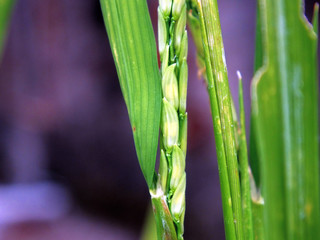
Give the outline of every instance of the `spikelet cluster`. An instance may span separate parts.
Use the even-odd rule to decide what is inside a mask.
[[[178,239],[183,239],[183,226],[185,211],[185,200],[186,178],[185,168],[186,156],[187,128],[187,117],[186,106],[188,73],[187,61],[188,47],[188,38],[186,28],[187,8],[185,0],[160,0],[158,11],[158,41],[161,64],[162,86],[163,99],[162,104],[162,116],[161,120],[162,146],[160,157],[159,175],[158,184],[166,195],[169,208],[176,226]]]

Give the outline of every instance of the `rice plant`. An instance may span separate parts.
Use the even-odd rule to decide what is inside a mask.
[[[317,45],[318,19],[318,5],[315,6],[314,19],[311,25],[304,16],[302,0],[258,0],[256,38],[255,74],[252,81],[251,94],[252,105],[250,133],[250,148],[248,152],[247,147],[243,94],[242,80],[239,72],[239,122],[235,109],[228,82],[228,75],[220,24],[217,0],[159,0],[158,13],[159,51],[161,66],[158,70],[156,45],[146,0],[100,0],[105,23],[118,73],[120,83],[132,127],[136,150],[141,169],[149,188],[156,222],[158,239],[183,239],[184,228],[186,175],[185,170],[187,138],[187,121],[186,104],[188,69],[186,61],[188,49],[188,37],[185,27],[188,22],[197,50],[197,61],[206,83],[211,109],[217,153],[226,239],[320,239],[318,120]],[[160,143],[159,170],[155,169],[158,138]]]

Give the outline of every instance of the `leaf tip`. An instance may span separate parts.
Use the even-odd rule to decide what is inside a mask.
[[[319,10],[319,3],[316,2],[314,5],[313,17],[312,22],[314,32],[318,35],[318,26]]]
[[[238,69],[237,74],[237,76],[239,81],[242,81],[242,76],[240,71]]]

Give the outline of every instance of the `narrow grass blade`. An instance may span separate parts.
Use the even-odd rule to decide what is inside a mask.
[[[198,1],[200,5],[199,10],[200,15],[202,15],[204,19],[204,26],[207,36],[207,38],[211,68],[213,71],[214,82],[208,82],[208,88],[212,88],[215,85],[217,95],[216,98],[219,107],[221,127],[225,151],[230,188],[233,212],[237,239],[243,239],[242,213],[241,206],[241,198],[239,177],[234,130],[230,91],[228,81],[227,70],[223,43],[222,38],[220,22],[218,10],[217,1],[203,0]]]
[[[243,217],[244,235],[244,239],[249,240],[253,240],[253,233],[251,201],[251,193],[250,189],[249,170],[248,158],[247,147],[246,135],[245,120],[245,114],[243,96],[243,91],[242,78],[240,72],[238,72],[239,84],[239,105],[240,119],[239,154],[239,158],[241,178],[241,187],[242,205]]]
[[[255,51],[254,68],[254,72],[255,72],[263,66],[263,62],[264,54],[262,33],[261,18],[260,14],[261,16],[260,10],[261,12],[259,5],[257,6],[256,15],[256,24],[255,43]]]
[[[189,10],[188,17],[188,22],[197,51],[197,60],[199,69],[199,77],[203,76],[207,84],[208,95],[209,95],[212,118],[214,127],[214,131],[217,154],[221,192],[224,220],[226,239],[237,239],[235,228],[232,205],[229,180],[227,166],[226,156],[220,116],[219,105],[218,103],[216,87],[214,83],[214,71],[211,63],[208,39],[203,12],[202,9],[201,1],[189,0],[188,5]]]
[[[257,150],[256,136],[255,129],[254,124],[255,126],[255,120],[252,115],[252,111],[251,113],[250,118],[250,137],[249,154],[250,164],[255,181],[255,182],[259,188],[260,186],[260,166],[261,164],[258,157]],[[261,27],[260,8],[258,4],[256,14],[256,24],[255,45],[255,53],[254,70],[255,74],[263,65],[263,56],[264,58],[263,50],[263,46],[262,31]]]
[[[258,146],[258,155],[261,160],[261,171],[262,193],[265,200],[264,219],[265,234],[266,239],[316,239],[320,237],[319,193],[318,107],[317,58],[315,48],[317,38],[310,24],[306,22],[302,12],[302,2],[298,0],[259,0],[264,52],[265,52],[264,65],[255,75],[252,87],[252,107]]]
[[[318,25],[319,11],[319,3],[315,3],[314,8],[312,23],[314,32],[318,35],[318,31],[319,29]]]
[[[15,0],[1,0],[0,3],[0,62],[4,45],[6,36],[7,30],[9,23],[12,11],[13,8],[15,4]]]
[[[100,0],[102,10],[109,39],[119,78],[121,88],[127,107],[134,137],[136,150],[140,165],[148,186],[151,187],[153,180],[157,149],[159,132],[161,101],[161,86],[157,60],[156,45],[146,0]]]
[[[219,108],[217,98],[217,94],[216,89],[214,83],[214,79],[209,52],[209,47],[207,35],[205,27],[204,19],[203,15],[201,11],[202,9],[199,1],[197,7],[199,11],[199,15],[201,31],[201,35],[203,40],[204,57],[206,68],[206,77],[208,81],[208,91],[210,102],[211,112],[213,121],[214,129],[215,140],[217,152],[217,157],[218,163],[221,192],[223,211],[224,217],[225,231],[226,239],[231,240],[236,240],[236,235],[233,214],[232,204],[231,197],[229,180],[228,175],[224,145],[221,126]]]

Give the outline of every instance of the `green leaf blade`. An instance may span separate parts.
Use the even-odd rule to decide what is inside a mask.
[[[315,48],[316,36],[310,24],[306,22],[301,11],[302,4],[300,0],[259,0],[264,43],[263,47],[265,52],[264,65],[257,73],[253,85],[252,98],[254,120],[258,146],[258,155],[261,160],[262,194],[265,200],[264,220],[266,239],[317,239],[319,235],[319,227],[320,222],[319,211],[319,170],[318,147],[318,126],[317,65]]]
[[[100,1],[105,22],[119,78],[121,88],[127,107],[132,128],[136,150],[140,165],[148,186],[151,187],[153,180],[157,149],[159,132],[161,103],[161,92],[160,77],[158,67],[155,39],[149,14],[147,4],[145,0],[127,0],[123,1],[119,0],[112,1],[104,0]]]
[[[254,178],[256,184],[257,184],[258,188],[260,188],[260,170],[261,164],[258,157],[257,150],[257,146],[255,128],[255,119],[251,111],[250,122],[250,127],[249,154],[250,164]],[[254,73],[256,73],[263,65],[264,58],[264,54],[261,23],[260,10],[259,4],[257,5],[256,18],[256,24],[255,45],[255,50],[254,69]]]

